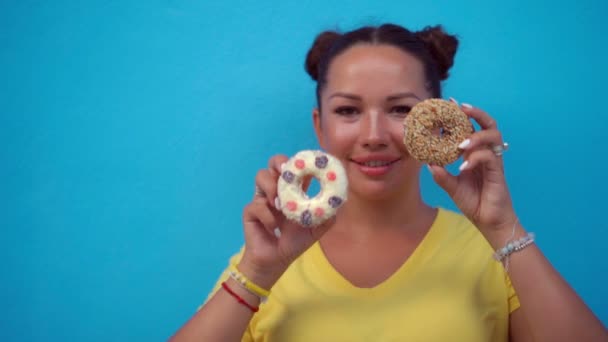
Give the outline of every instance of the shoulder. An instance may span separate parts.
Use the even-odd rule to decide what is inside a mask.
[[[443,216],[443,219],[455,223],[459,223],[463,224],[465,223],[469,224],[473,224],[462,214],[452,210],[440,207],[438,209],[438,213],[439,217]]]
[[[441,209],[438,218],[439,223],[435,236],[437,257],[452,270],[481,285],[475,286],[481,292],[487,292],[488,298],[493,298],[498,293],[498,297],[503,298],[507,297],[507,290],[510,286],[502,264],[493,258],[494,251],[491,245],[475,225],[463,215],[446,209]],[[482,291],[481,287],[487,289]]]
[[[463,233],[474,234],[478,233],[477,229],[471,221],[466,218],[463,214],[447,209],[443,208],[439,208],[435,224],[446,233],[458,234],[459,235]]]
[[[438,242],[456,248],[469,248],[474,251],[487,255],[491,255],[493,251],[489,243],[473,223],[462,214],[448,209],[440,208],[433,229],[437,229]]]

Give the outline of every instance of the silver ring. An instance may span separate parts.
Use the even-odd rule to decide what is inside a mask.
[[[496,145],[492,146],[492,150],[496,156],[500,156],[503,155],[504,152],[508,150],[509,146],[510,145],[506,142],[504,142],[500,145]]]
[[[257,196],[262,197],[266,197],[266,193],[256,184],[255,186],[255,190],[254,195]]]

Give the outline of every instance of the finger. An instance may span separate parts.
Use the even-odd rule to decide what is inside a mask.
[[[497,127],[496,121],[484,111],[480,109],[473,107],[470,104],[462,103],[461,108],[465,114],[474,119],[479,124],[482,129],[496,129]]]
[[[264,196],[257,194],[253,200],[262,199],[273,207],[275,206],[275,199],[277,195],[277,176],[273,175],[268,169],[264,169],[258,171],[255,178],[255,182],[256,186],[260,189]]]
[[[481,165],[485,165],[490,171],[502,171],[502,159],[496,156],[492,150],[488,149],[477,149],[479,150],[472,151],[466,158],[464,162],[460,165],[459,170],[462,172],[472,170]]]
[[[483,148],[479,148],[465,151],[462,156],[463,162],[459,167],[460,171],[462,171],[465,169],[473,169],[471,168],[478,165],[472,165],[470,160],[472,155],[476,154],[481,151],[483,151],[483,155],[490,159],[488,160],[496,161],[496,166],[490,165],[485,165],[491,169],[502,170],[504,169],[504,164],[503,159],[500,155],[496,155],[494,151],[492,151],[491,147],[487,147]],[[466,163],[465,167],[462,165]]]
[[[253,202],[246,206],[243,216],[243,221],[246,226],[255,226],[259,225],[263,227],[265,232],[269,236],[274,236],[274,229],[278,226],[276,218],[274,214],[265,202],[260,201],[258,202]]]
[[[277,176],[278,177],[282,172],[282,164],[283,164],[288,161],[288,157],[284,155],[275,155],[269,160],[268,167],[272,174]]]
[[[428,168],[434,180],[441,188],[445,190],[448,195],[452,197],[456,192],[457,187],[458,183],[457,177],[452,175],[444,168],[439,166],[433,165],[428,165]]]
[[[459,148],[466,151],[471,151],[480,148],[486,148],[490,146],[493,146],[502,144],[502,136],[499,130],[493,129],[487,129],[472,133],[469,137],[459,144]]]

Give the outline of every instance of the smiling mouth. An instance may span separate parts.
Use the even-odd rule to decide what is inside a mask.
[[[375,167],[384,167],[393,164],[399,160],[398,158],[397,160],[389,161],[374,161],[358,162],[354,160],[351,160],[355,163],[362,166],[370,167],[374,168]]]

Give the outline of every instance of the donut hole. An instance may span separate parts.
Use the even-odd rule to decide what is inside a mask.
[[[316,196],[320,193],[321,188],[319,180],[315,177],[311,176],[307,176],[304,180],[304,184],[305,184],[309,183],[309,185],[305,192],[308,197],[308,198],[312,198]]]
[[[440,137],[440,138],[444,136],[447,132],[443,127],[437,127],[432,130],[432,134],[435,136]]]
[[[438,126],[431,131],[433,133],[431,134],[440,138],[446,137],[452,134],[451,133],[448,129],[447,129],[442,126]]]

